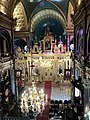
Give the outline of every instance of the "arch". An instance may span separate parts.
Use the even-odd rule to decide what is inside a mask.
[[[0,31],[0,36],[2,39],[0,41],[1,43],[0,48],[1,52],[0,50],[1,54],[6,54],[10,55],[11,52],[12,54],[12,49],[11,45],[12,47],[11,38],[7,30],[1,28]],[[3,42],[1,41],[4,41],[5,39],[5,43],[4,44],[6,44],[6,48],[5,49],[7,50],[4,50],[6,51],[2,50],[2,46],[3,48],[4,49]]]
[[[83,35],[84,31],[84,29],[82,25],[79,25],[77,31],[78,38],[79,37],[81,37]]]
[[[20,1],[21,3],[21,0],[15,1],[16,0],[12,0],[13,2],[13,3],[11,7],[11,18],[13,18],[13,12],[15,8],[18,4]]]
[[[73,7],[74,10],[74,12],[77,6],[76,5],[76,0],[69,0],[71,3]]]
[[[70,27],[74,27],[72,22],[71,21],[71,14],[74,14],[74,9],[70,1],[68,4],[68,9],[67,22],[67,26]]]
[[[72,44],[74,44],[74,37],[73,37],[70,42],[70,46]]]
[[[23,38],[18,38],[14,40],[14,44],[17,46],[19,46],[22,50],[27,44]]]
[[[15,29],[17,31],[21,31],[19,30],[23,31],[21,30],[27,30],[28,29],[27,24],[27,19],[24,7],[22,3],[23,2],[19,2],[14,9],[13,14],[13,18],[16,19],[17,19]]]
[[[16,0],[0,0],[0,12],[1,12],[7,16],[11,18],[12,16],[12,12],[11,12],[16,2]],[[21,0],[19,0],[19,1],[20,1]]]
[[[82,0],[78,0],[77,3],[78,6],[81,4]]]
[[[38,12],[32,17],[31,22],[31,27],[30,28],[31,32],[33,32],[40,21],[44,20],[42,19],[51,18],[52,19],[53,18],[57,20],[61,23],[62,23],[62,24],[65,28],[66,24],[66,21],[60,13],[54,10],[50,9],[44,9],[46,10],[42,10]]]
[[[5,1],[1,0],[0,1],[0,12],[1,12],[6,15],[10,15],[9,6],[9,4],[10,2],[6,0]]]
[[[58,9],[65,20],[66,20],[66,19],[65,15],[61,9],[61,8],[56,5],[54,5],[56,4],[51,1],[48,1]]]
[[[47,9],[48,8],[48,9],[51,9],[56,11],[59,12],[63,17],[66,20],[65,14],[63,13],[63,11],[61,10],[61,8],[58,7],[56,4],[49,0],[46,1],[40,1],[40,3],[37,4],[36,8],[33,11],[30,18],[32,18],[36,13],[44,9]],[[44,4],[48,4],[45,7]],[[43,3],[43,6],[39,4],[41,4]],[[45,3],[45,2],[47,2]],[[40,6],[40,7],[39,6]],[[42,6],[42,7],[41,6]],[[39,9],[38,9],[39,8]]]

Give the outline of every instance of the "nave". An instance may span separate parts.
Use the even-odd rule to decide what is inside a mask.
[[[44,95],[44,106],[42,101],[41,105],[42,107],[41,107],[37,109],[37,107],[36,107],[38,103],[39,102],[35,101],[34,102],[33,104],[32,102],[32,109],[29,105],[30,99],[29,97],[31,97],[29,92],[28,96],[28,107],[29,111],[25,110],[27,108],[24,104],[23,102],[23,105],[25,106],[21,107],[20,106],[21,106],[22,96],[24,93],[24,97],[23,95],[24,99],[26,95],[28,92],[27,92],[30,88],[32,91],[33,87],[32,89],[33,81],[32,83],[30,82],[26,82],[25,87],[19,94],[19,105],[20,105],[19,108],[20,108],[19,113],[19,117],[25,116],[29,118],[31,120],[70,120],[75,118],[75,120],[78,120],[78,116],[74,109],[75,107],[72,103],[72,99],[71,101],[72,95],[71,97],[72,86],[69,81],[67,84],[67,82],[63,83],[57,82],[47,81],[43,81],[45,82],[35,82],[35,85],[37,93],[39,93],[40,90],[42,90],[45,92],[42,94],[47,95],[47,101],[46,103],[46,98]],[[12,116],[16,117],[15,116],[16,113],[13,112],[16,112],[15,108],[11,113],[12,113],[11,116]],[[35,90],[33,93],[33,99],[35,100],[34,96],[35,97],[37,97],[37,95],[35,95]],[[25,100],[26,101],[22,101],[24,102],[27,101],[27,97]],[[63,90],[62,88],[63,85]],[[9,115],[10,117],[10,113]],[[43,106],[43,109],[42,108]]]
[[[39,120],[56,119],[61,119],[74,120],[78,114],[78,119],[85,120],[90,120],[90,46],[90,0],[0,0],[0,120],[25,120],[35,119]],[[34,79],[36,83],[36,87],[32,85],[30,87],[30,82]],[[71,81],[72,85],[68,86],[69,81]]]

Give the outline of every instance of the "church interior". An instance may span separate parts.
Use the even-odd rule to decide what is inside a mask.
[[[0,120],[90,120],[90,58],[90,0],[0,0]]]

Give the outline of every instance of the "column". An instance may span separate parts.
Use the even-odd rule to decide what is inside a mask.
[[[84,119],[82,120],[89,120],[90,118],[90,86],[89,79],[85,79],[83,80],[84,82],[84,86],[83,84],[84,88],[84,104],[83,102],[84,108]]]
[[[67,51],[69,52],[70,40],[70,35],[67,35]]]
[[[3,111],[2,98],[2,79],[3,81],[2,73],[3,65],[3,61],[1,59],[0,57],[0,120],[3,120],[2,116],[3,118]]]

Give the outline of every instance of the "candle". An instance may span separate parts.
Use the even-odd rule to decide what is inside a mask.
[[[46,96],[46,103],[48,99],[47,93]]]
[[[71,61],[69,59],[69,68],[70,70],[70,65]]]
[[[66,70],[68,68],[67,61],[66,59]]]
[[[42,104],[42,109],[44,109],[44,100]]]

